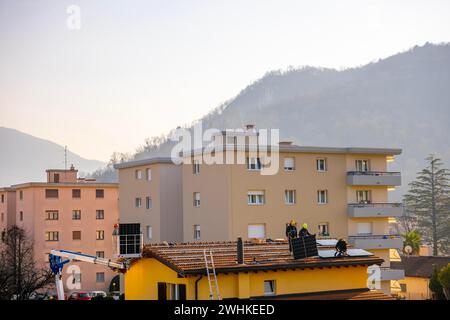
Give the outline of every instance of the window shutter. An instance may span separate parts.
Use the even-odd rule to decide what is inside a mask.
[[[167,300],[167,287],[166,283],[158,282],[158,300]]]
[[[294,166],[294,159],[292,158],[285,158],[284,161],[284,168],[293,168]]]
[[[178,285],[179,287],[179,300],[186,300],[186,285],[184,284],[180,284]]]

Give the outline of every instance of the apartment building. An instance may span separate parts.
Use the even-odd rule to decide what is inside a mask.
[[[12,188],[0,188],[0,232],[4,230],[9,226],[15,224],[15,207],[16,203],[15,200],[15,190]]]
[[[401,154],[401,149],[361,148],[333,148],[296,146],[289,142],[281,142],[278,147],[279,163],[278,173],[271,175],[262,175],[264,159],[260,158],[249,145],[236,143],[237,137],[224,132],[215,137],[216,141],[224,144],[222,149],[214,149],[215,157],[234,158],[246,159],[243,164],[202,164],[202,159],[208,151],[203,150],[194,150],[185,154],[182,177],[183,191],[183,230],[185,242],[231,240],[241,237],[245,239],[260,238],[285,238],[285,224],[294,218],[300,225],[307,222],[310,231],[321,237],[343,238],[356,247],[369,250],[384,260],[381,274],[383,291],[390,292],[390,281],[403,277],[402,271],[390,269],[390,249],[398,249],[402,247],[402,241],[399,236],[389,234],[389,222],[401,215],[402,207],[397,203],[390,203],[388,199],[388,191],[401,184],[400,172],[388,172],[388,163],[394,160],[394,156]],[[253,129],[250,134],[254,136],[257,131]]]
[[[122,255],[129,256],[140,252],[140,246],[144,243],[160,242],[164,241],[173,242],[179,242],[183,240],[182,216],[182,186],[181,181],[182,167],[174,164],[170,158],[154,158],[127,162],[115,165],[119,176],[119,200],[121,244],[120,251]]]
[[[64,249],[102,257],[111,257],[113,253],[112,239],[113,227],[118,221],[118,185],[114,183],[98,183],[92,180],[77,178],[77,171],[73,167],[69,170],[61,170],[55,169],[47,170],[47,182],[30,182],[11,186],[11,188],[1,189],[0,196],[5,194],[10,210],[7,210],[8,218],[8,226],[15,224],[25,229],[34,242],[34,253],[36,262],[39,266],[48,267],[48,255],[52,249]],[[64,269],[63,280],[66,291],[77,290],[103,290],[108,291],[111,280],[116,274],[101,266],[74,262],[67,265]],[[0,210],[3,212],[3,205]]]

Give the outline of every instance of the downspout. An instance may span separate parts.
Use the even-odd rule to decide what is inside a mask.
[[[196,279],[195,284],[195,300],[198,300],[198,283],[203,277],[203,275],[201,275]]]

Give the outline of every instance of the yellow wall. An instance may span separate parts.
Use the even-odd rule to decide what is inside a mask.
[[[423,300],[431,298],[431,292],[428,286],[429,284],[429,279],[425,278],[413,277],[404,277],[406,278],[398,281],[401,284],[406,284],[406,292],[399,292],[399,296],[409,300]]]
[[[275,280],[276,294],[278,295],[340,290],[367,288],[367,268],[363,266],[350,267],[296,270],[240,273],[218,274],[218,281],[219,288],[222,298],[239,298],[244,299],[264,295],[264,280]],[[157,282],[163,282],[177,284],[186,284],[186,293],[188,301],[195,299],[195,282],[198,276],[190,276],[186,278],[179,278],[173,270],[154,259],[146,258],[135,261],[125,275],[125,296],[127,300],[152,300],[157,299]],[[203,276],[198,285],[198,299],[204,300],[209,299],[209,289],[207,277]]]

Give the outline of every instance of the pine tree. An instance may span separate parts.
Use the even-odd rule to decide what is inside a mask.
[[[409,184],[410,189],[404,198],[404,202],[408,211],[414,213],[417,219],[418,230],[422,236],[423,242],[432,244],[433,250],[433,255],[446,254],[450,252],[449,242],[450,230],[450,197],[449,174],[448,169],[443,168],[443,164],[440,159],[431,155],[426,159],[428,163],[427,167],[418,173],[417,179]]]

